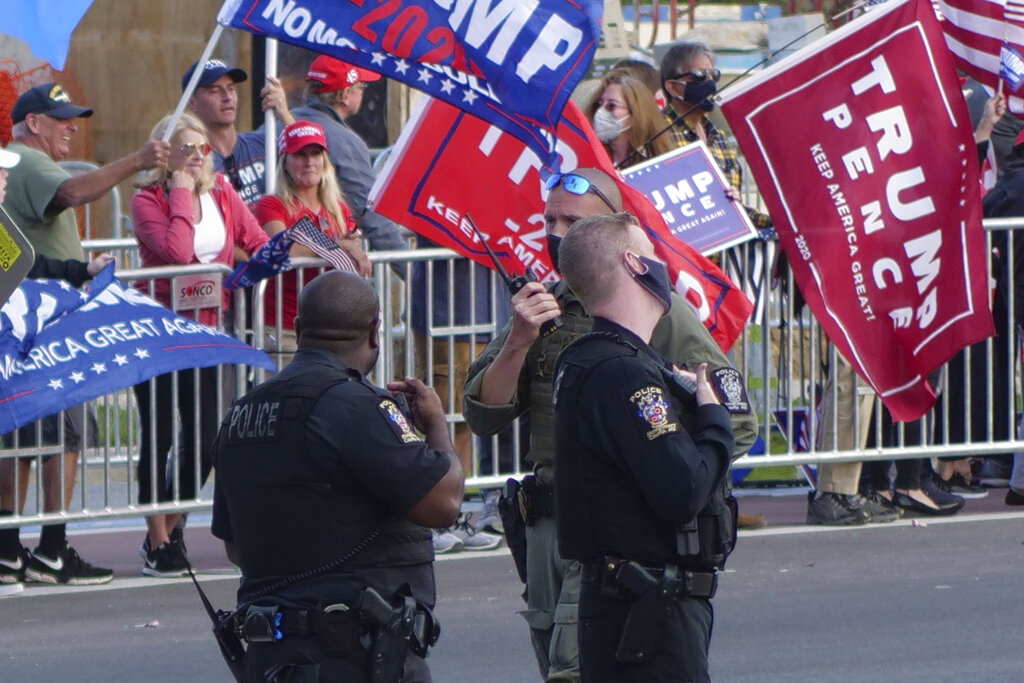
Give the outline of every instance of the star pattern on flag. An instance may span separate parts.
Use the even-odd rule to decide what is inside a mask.
[[[409,68],[417,65],[421,66],[416,71],[415,83],[422,84],[423,91],[436,96],[445,96],[454,102],[461,92],[461,101],[473,107],[482,94],[473,90],[469,76],[456,72],[457,76],[453,78],[450,71],[444,71],[435,65],[413,62],[381,52],[372,52],[371,57],[372,66],[385,76],[391,76],[400,75],[406,78]],[[438,81],[434,80],[434,75],[438,75]],[[441,76],[447,73],[446,77]]]
[[[68,378],[77,384],[85,381],[84,373],[76,371],[71,373]]]
[[[54,390],[63,389],[63,381],[55,378],[56,379],[52,379],[48,382],[48,386]]]
[[[90,369],[98,375],[103,373],[107,371],[106,364],[97,362],[92,365]]]
[[[128,364],[128,360],[127,357],[121,354],[116,354],[113,359],[113,362],[121,366]]]
[[[59,279],[58,284],[62,290],[67,291],[71,291],[72,289],[71,285],[68,282],[64,280],[60,280]]]
[[[149,351],[141,348],[136,348],[134,355],[141,360],[149,357]]]

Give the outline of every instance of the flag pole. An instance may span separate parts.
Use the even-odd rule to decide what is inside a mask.
[[[223,25],[218,22],[208,41],[185,88],[163,136],[163,142],[169,142],[173,132],[184,111],[187,104],[197,86],[203,72],[203,67],[210,57],[224,29]]]
[[[269,110],[264,113],[265,145],[265,194],[270,195],[275,191],[278,158],[277,153],[277,120],[273,110]],[[266,76],[278,77],[278,40],[268,37],[265,41],[265,57],[264,72]]]

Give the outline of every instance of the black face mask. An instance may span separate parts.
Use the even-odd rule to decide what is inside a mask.
[[[562,237],[551,234],[546,235],[547,245],[547,251],[551,262],[555,270],[560,272],[558,257],[558,250],[562,240]]]
[[[712,111],[715,105],[711,98],[717,91],[717,85],[715,81],[710,78],[703,81],[687,83],[684,92],[682,99],[686,102],[699,108],[705,111]]]
[[[645,272],[638,274],[632,274],[635,280],[662,303],[664,307],[664,313],[667,314],[671,306],[671,293],[673,289],[667,266],[659,261],[645,257],[639,256],[640,261],[646,266]]]

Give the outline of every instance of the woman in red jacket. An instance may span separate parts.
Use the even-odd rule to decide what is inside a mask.
[[[139,190],[131,199],[131,212],[143,266],[203,263],[234,265],[236,254],[249,255],[269,240],[229,182],[213,172],[207,133],[201,121],[185,112],[173,130],[168,166],[141,174],[138,184]],[[167,475],[167,461],[173,438],[173,372],[134,386],[140,415],[141,441],[138,477],[140,504],[173,500],[176,488],[181,501],[197,497],[196,468],[198,459],[200,486],[206,482],[212,465],[212,446],[219,426],[220,410],[217,399],[217,367],[177,372],[178,404],[182,432],[178,454],[177,481]],[[174,530],[181,514],[157,514],[148,516],[143,573],[153,576],[179,576],[187,572],[183,537]],[[219,317],[230,310],[230,295],[223,291],[220,309],[201,308],[194,317],[201,323],[216,327]],[[171,306],[170,281],[162,279],[157,281],[152,294],[163,304]],[[170,122],[167,116],[154,129],[151,136],[160,140]],[[197,431],[199,438],[199,453],[195,452]],[[193,318],[192,312],[182,310],[181,314]]]

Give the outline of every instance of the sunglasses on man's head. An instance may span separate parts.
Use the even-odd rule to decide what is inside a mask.
[[[548,177],[544,185],[548,191],[560,186],[564,188],[567,192],[580,196],[584,195],[589,191],[593,191],[609,208],[614,213],[619,211],[602,191],[594,184],[586,178],[580,175],[572,173],[561,174],[555,173]]]
[[[715,67],[710,69],[696,69],[676,75],[676,76],[669,80],[679,80],[689,76],[693,78],[693,82],[703,82],[709,78],[717,83],[721,76],[721,71]]]

